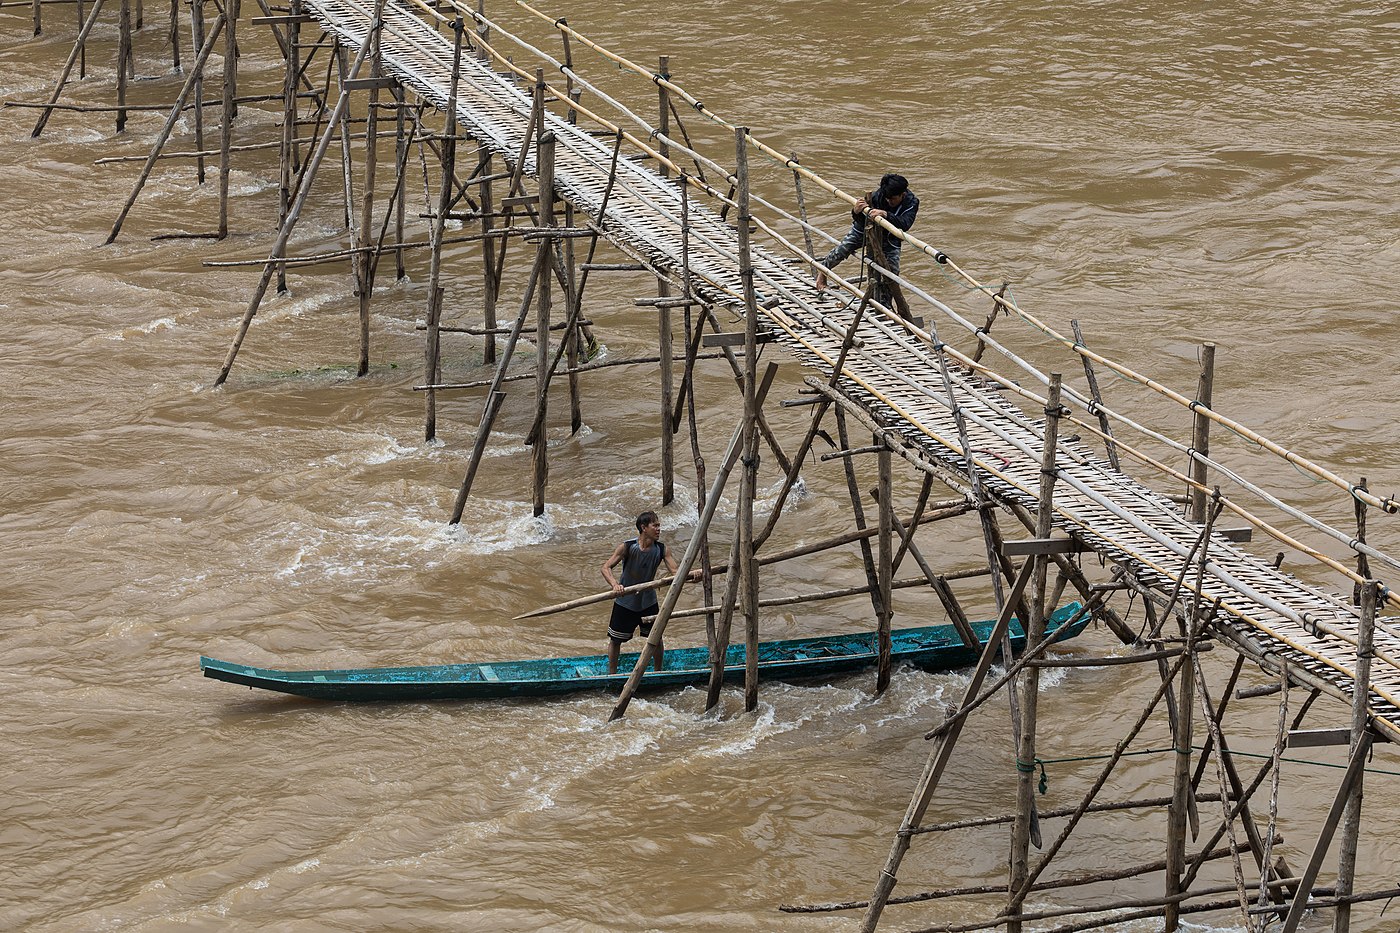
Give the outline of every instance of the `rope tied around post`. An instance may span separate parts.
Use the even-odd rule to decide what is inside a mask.
[[[1037,757],[1029,764],[1017,758],[1015,764],[1018,772],[1029,774],[1033,773],[1038,769],[1040,773],[1038,785],[1038,791],[1041,796],[1046,795],[1048,788],[1048,776],[1045,767],[1045,760]]]

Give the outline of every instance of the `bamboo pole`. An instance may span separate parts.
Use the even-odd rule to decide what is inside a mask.
[[[478,171],[485,176],[478,190],[481,209],[480,229],[483,240],[482,250],[483,266],[483,327],[489,331],[497,327],[497,307],[500,279],[496,272],[496,241],[492,235],[494,223],[494,205],[491,167],[493,156],[489,148],[483,146],[479,158]],[[483,361],[490,364],[496,360],[497,346],[494,334],[487,333],[483,347]]]
[[[832,600],[868,594],[869,590],[867,585],[854,586],[788,596],[763,598],[759,600],[759,608],[769,608]],[[672,613],[672,619],[716,614],[722,610],[723,606],[706,604],[692,609],[678,610]],[[929,586],[927,579],[921,576],[891,581],[890,589],[897,590]],[[981,567],[940,576],[934,579],[962,579],[987,575],[987,570]],[[973,646],[980,649],[980,642]]]
[[[430,228],[430,238],[427,331],[425,343],[425,381],[429,384],[425,400],[425,440],[432,441],[436,436],[436,384],[441,382],[440,367],[441,340],[440,327],[444,291],[441,286],[441,249],[446,217],[451,203],[458,134],[457,106],[464,25],[460,16],[453,21],[453,53],[452,76],[449,88],[445,138],[441,150],[442,178],[436,214]]]
[[[746,142],[747,128],[741,127],[734,130],[738,187],[738,209],[737,222],[739,270],[743,293],[745,328],[743,389],[746,428],[742,461],[744,468],[738,512],[738,539],[740,584],[745,628],[745,712],[752,712],[757,708],[759,671],[758,664],[758,580],[754,543],[753,509],[757,483],[760,409],[757,388],[757,323],[758,311],[749,238],[750,212],[749,198],[750,190]]]
[[[194,94],[196,102],[194,109],[194,120],[196,151],[203,154],[205,148],[204,137],[204,99],[203,83],[205,59],[198,58],[205,42],[204,31],[204,0],[190,0],[191,16],[191,37],[192,49],[198,61],[194,66]],[[205,159],[201,154],[197,159],[196,170],[197,183],[202,186],[206,180]]]
[[[228,236],[229,191],[231,167],[230,148],[232,144],[233,122],[236,116],[237,58],[236,26],[239,14],[240,0],[224,0],[226,13],[222,93],[222,117],[220,133],[219,194],[219,219],[216,238],[223,239]]]
[[[329,131],[322,134],[312,155],[306,166],[305,176],[299,186],[296,201],[271,250],[260,280],[229,349],[220,372],[214,383],[215,387],[224,384],[270,283],[278,259],[284,255],[287,243],[310,193],[316,172],[324,158],[331,140],[331,135]],[[341,119],[348,107],[349,91],[342,86],[328,123],[330,127]],[[367,46],[362,46],[350,71],[350,77],[356,77],[367,53]]]
[[[892,504],[892,456],[887,445],[882,443],[877,457],[878,469],[879,508],[878,517],[878,545],[879,614],[877,621],[878,658],[876,692],[881,695],[889,686],[891,671],[892,584],[893,566],[892,529],[894,523]]]
[[[673,420],[674,373],[671,363],[672,331],[671,308],[663,300],[672,296],[670,286],[663,278],[657,277],[657,295],[663,302],[657,309],[661,365],[659,371],[661,417],[660,438],[661,494],[663,506],[673,502],[675,490],[674,467],[674,439],[675,427]],[[657,83],[660,116],[659,125],[664,136],[669,130],[669,99],[667,89]],[[659,74],[669,79],[669,56],[659,56]],[[664,179],[671,177],[667,162],[658,164],[658,170]],[[659,145],[663,156],[669,159],[669,149],[663,140]]]
[[[67,82],[76,61],[85,50],[85,44],[88,37],[97,21],[105,0],[94,0],[93,6],[81,28],[44,110],[31,133],[32,139],[40,136],[53,111],[52,105],[57,103]],[[38,8],[36,4],[35,11],[35,35],[39,34]]]
[[[868,539],[862,537],[860,545],[863,567],[870,590],[873,613],[878,620],[884,614],[884,609],[880,601],[881,591],[879,584],[879,576],[874,552]],[[853,464],[850,458],[843,458],[842,464],[853,515],[854,526],[858,530],[865,530],[868,525],[862,504]],[[835,412],[838,442],[841,449],[849,449],[850,442],[843,410],[838,407]]]
[[[170,4],[169,27],[167,35],[171,46],[172,71],[178,72],[181,68],[179,22],[179,14],[180,0],[171,0]]]
[[[121,0],[119,14],[119,39],[117,61],[116,90],[117,96],[116,129],[117,134],[124,133],[127,120],[126,101],[127,97],[128,69],[132,59],[132,49],[131,0]]]
[[[541,414],[536,431],[529,440],[532,444],[533,514],[537,517],[545,512],[544,494],[548,473],[547,411],[549,384],[550,329],[554,265],[553,240],[545,237],[539,244],[543,264],[539,284],[536,318],[536,405]],[[536,156],[538,177],[540,222],[541,227],[554,227],[554,178],[555,138],[552,132],[546,131],[538,134]],[[537,73],[536,93],[543,127],[544,87],[542,72]]]
[[[371,84],[368,97],[364,165],[364,181],[359,229],[362,240],[369,241],[374,218],[373,209],[378,157],[378,115],[379,89],[377,84]],[[370,331],[370,306],[373,294],[377,251],[360,253],[358,301],[359,319],[359,354],[357,377],[364,377],[369,371]],[[383,27],[384,0],[376,0],[374,15],[366,41],[370,46],[370,78],[376,79],[382,76],[381,40]]]
[[[395,263],[396,281],[401,282],[407,278],[404,244],[406,239],[405,230],[407,171],[409,140],[406,134],[406,94],[402,83],[396,83],[392,91],[396,103],[395,152],[397,171],[395,202],[394,206],[395,220]]]
[[[132,191],[114,223],[104,245],[114,242],[153,169],[160,151],[168,140],[181,114],[184,102],[198,81],[203,67],[213,49],[226,22],[225,15],[221,13],[216,18],[197,58],[196,63],[181,89],[163,127],[154,144],[141,173]],[[96,0],[95,9],[100,7],[104,0]]]
[[[1371,666],[1379,584],[1374,579],[1362,588],[1351,724],[1350,753],[1355,754],[1365,740],[1369,716],[1368,701],[1370,692]],[[1353,894],[1363,798],[1364,772],[1359,772],[1347,797],[1342,817],[1336,889],[1339,898]],[[1337,908],[1334,919],[1334,933],[1349,933],[1351,920],[1349,903],[1340,903]]]
[[[1353,500],[1356,525],[1356,541],[1364,545],[1366,541],[1367,505],[1363,500],[1357,498]],[[1363,550],[1357,550],[1357,576],[1362,580],[1369,580],[1371,576],[1368,557]],[[1360,606],[1362,602],[1362,590],[1364,585],[1360,581],[1353,583],[1353,604]],[[1368,488],[1367,478],[1363,476],[1359,480],[1357,487],[1365,492]]]
[[[1207,477],[1205,462],[1193,456],[1189,463],[1189,471],[1193,486],[1189,491],[1191,498],[1188,519],[1198,523],[1205,520],[1206,498],[1205,484]],[[1208,409],[1212,406],[1215,351],[1215,343],[1207,342],[1201,346],[1201,370],[1198,385],[1196,402]],[[1195,410],[1193,402],[1193,426],[1191,450],[1199,453],[1204,457],[1209,457],[1209,440],[1210,420],[1202,413]]]
[[[296,75],[300,64],[299,35],[300,25],[297,19],[301,14],[301,0],[291,0],[292,21],[289,25],[287,49],[283,82],[283,121],[279,152],[279,226],[286,221],[292,198],[293,168],[294,154],[296,149],[297,91]],[[285,294],[288,290],[286,278],[286,263],[278,265],[277,294]],[[197,5],[200,0],[192,0]]]
[[[1031,665],[1021,676],[1021,726],[1016,755],[1018,781],[1016,819],[1013,823],[1008,888],[1010,892],[1006,914],[1019,915],[1023,909],[1030,847],[1033,837],[1039,845],[1034,783],[1039,685],[1039,668]],[[1060,374],[1051,374],[1050,390],[1045,410],[1045,422],[1036,533],[1038,538],[1049,538],[1052,529],[1053,503],[1060,409]],[[1031,557],[1033,597],[1030,602],[1028,619],[1023,617],[1027,646],[1037,644],[1045,638],[1047,608],[1045,604],[1048,562],[1044,554]],[[1008,921],[1008,933],[1020,933],[1020,920]]]

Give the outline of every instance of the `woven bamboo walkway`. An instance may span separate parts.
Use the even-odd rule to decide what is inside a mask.
[[[1270,654],[1312,674],[1337,696],[1351,697],[1359,616],[1349,602],[1308,585],[1214,534],[1208,546],[1209,564],[1200,592],[1208,604],[1220,599],[1221,620],[1258,655]],[[1060,443],[1055,507],[1057,527],[1134,573],[1140,583],[1166,594],[1173,590],[1201,533],[1169,499],[1118,471],[1081,444]],[[881,426],[910,445],[904,453],[923,460],[942,473],[966,474],[956,422],[945,390],[943,361],[926,338],[887,318],[867,315],[858,332],[862,343],[849,356],[838,389]],[[953,394],[967,421],[968,438],[987,493],[999,500],[1036,508],[1044,424],[965,371],[952,367]],[[854,309],[815,292],[808,269],[755,248],[752,259],[764,327],[798,360],[830,376]],[[620,250],[680,280],[682,245],[680,188],[647,166],[620,159],[617,179],[600,227]],[[390,0],[380,46],[385,71],[442,110],[447,108],[453,58],[451,39],[407,7]],[[463,55],[457,118],[473,137],[512,161],[522,151],[531,107],[530,94],[473,57]],[[689,263],[694,292],[701,298],[743,312],[736,229],[703,204],[689,208]],[[612,167],[611,143],[549,114],[548,127],[557,139],[555,178],[560,193],[596,218]],[[1388,623],[1377,627],[1369,704],[1378,728],[1400,741],[1400,639]],[[370,31],[374,6],[360,0],[308,0],[308,10],[344,43],[360,48]],[[527,154],[525,171],[534,175],[533,152]]]

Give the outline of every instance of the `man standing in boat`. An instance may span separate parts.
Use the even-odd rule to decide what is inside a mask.
[[[659,607],[655,589],[624,594],[625,587],[652,581],[663,560],[673,576],[678,570],[678,564],[660,540],[660,523],[655,511],[645,511],[638,516],[635,523],[639,536],[620,543],[602,568],[602,576],[612,588],[615,598],[608,630],[608,674],[616,673],[621,645],[630,640],[638,629],[643,638],[649,637]],[[664,647],[658,642],[653,662],[656,671],[663,669]],[[620,564],[622,569],[620,582],[614,575],[614,569]]]
[[[902,231],[910,230],[917,215],[919,200],[908,187],[908,182],[903,176],[893,173],[882,176],[878,189],[857,200],[852,212],[852,225],[847,234],[819,263],[827,269],[831,269],[862,248],[865,239],[867,216],[883,218],[892,225]],[[903,240],[886,232],[883,241],[885,263],[890,272],[897,275],[900,268],[900,254]],[[888,304],[889,289],[881,278],[876,284],[875,299]],[[815,285],[820,290],[826,288],[826,273],[820,272]]]

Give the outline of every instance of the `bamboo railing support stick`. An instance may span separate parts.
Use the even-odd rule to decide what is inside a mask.
[[[216,238],[223,239],[228,236],[228,218],[231,163],[230,148],[232,144],[233,122],[237,115],[236,95],[238,50],[236,36],[237,21],[239,14],[240,0],[223,0],[227,17],[225,24],[222,96],[222,117],[220,133],[219,194],[219,219]]]
[[[426,392],[424,437],[428,442],[436,438],[437,400],[434,386],[441,382],[440,369],[441,344],[440,329],[444,290],[440,286],[442,241],[455,172],[458,130],[457,109],[464,25],[460,16],[453,21],[453,60],[446,120],[446,136],[442,148],[442,180],[436,214],[430,228],[427,333],[425,341],[425,381],[430,385]]]
[[[664,631],[706,535],[725,485],[742,451],[743,436],[748,428],[748,420],[745,416],[737,424],[711,487],[704,512],[700,515],[694,532],[674,576],[675,585],[671,586],[654,622],[649,636],[608,720],[615,721],[623,716],[657,647],[661,642]],[[755,395],[761,405],[778,367],[770,363]]]
[[[1190,477],[1194,485],[1189,491],[1191,498],[1189,520],[1200,523],[1205,520],[1207,493],[1204,488],[1207,480],[1206,466],[1204,462],[1193,457],[1189,463]],[[1212,407],[1215,352],[1215,343],[1207,342],[1201,345],[1201,370],[1198,385],[1196,402],[1208,409]],[[1205,457],[1209,456],[1210,420],[1201,412],[1194,412],[1191,448]],[[1089,360],[1085,357],[1086,366]]]
[[[1379,584],[1374,579],[1362,588],[1351,724],[1350,753],[1355,754],[1365,740],[1369,717],[1368,701],[1370,693],[1371,666]],[[1336,890],[1338,897],[1346,897],[1353,893],[1363,798],[1364,772],[1358,772],[1346,800],[1341,823]],[[1334,919],[1334,933],[1350,933],[1350,903],[1338,904]]]
[[[876,693],[881,695],[888,688],[890,680],[891,654],[893,555],[892,537],[894,521],[892,507],[892,456],[887,445],[882,444],[877,458],[879,501],[878,524],[878,569],[880,611],[877,621],[877,637],[878,653]]]
[[[225,382],[272,278],[278,258],[284,256],[287,243],[309,195],[316,172],[325,156],[331,140],[331,134],[327,132],[321,135],[299,186],[295,203],[271,250],[259,283],[249,304],[214,385],[218,387]],[[348,106],[349,92],[342,87],[328,124],[333,125],[342,117]],[[350,72],[351,77],[357,76],[368,48],[362,46]]]
[[[200,51],[194,67],[187,77],[164,125],[154,144],[136,184],[119,214],[103,245],[114,242],[125,220],[151,173],[161,150],[169,138],[179,118],[185,100],[196,84],[203,67],[214,47],[225,24],[225,14],[218,14]],[[103,0],[96,0],[94,10],[101,8]]]
[[[48,101],[48,105],[56,104],[68,80],[75,62],[85,50],[86,41],[96,23],[105,0],[94,0],[93,6],[81,28]],[[46,106],[31,133],[32,139],[40,136],[53,111],[51,106]],[[35,9],[35,35],[39,34],[38,8],[36,4]]]
[[[1353,498],[1356,525],[1356,541],[1364,545],[1366,541],[1367,504],[1360,498]],[[1357,576],[1363,580],[1369,580],[1371,576],[1368,557],[1363,550],[1357,550]],[[1355,605],[1361,606],[1363,584],[1356,581],[1353,585],[1353,601]],[[1367,478],[1362,476],[1356,486],[1363,491],[1368,491],[1368,483]]]
[[[801,175],[795,168],[793,174],[795,194],[807,255],[815,260],[816,255],[811,233]],[[798,164],[798,154],[794,151],[789,153],[790,163],[794,166]]]
[[[532,481],[533,513],[537,518],[545,512],[545,490],[548,478],[547,408],[548,403],[550,354],[550,331],[554,266],[553,239],[545,238],[539,244],[542,265],[538,289],[536,317],[536,364],[538,376],[536,383],[536,406],[541,415],[532,439]],[[540,197],[540,226],[549,227],[554,226],[554,182],[555,136],[551,131],[545,131],[537,136],[537,166]],[[543,108],[543,78],[536,85],[536,94],[540,100],[539,107]]]
[[[1016,819],[1012,826],[1007,915],[1018,915],[1023,911],[1030,844],[1040,845],[1034,786],[1040,668],[1030,665],[1011,689],[1021,691],[1021,728],[1016,750],[1017,782]],[[1053,496],[1056,474],[1061,376],[1052,372],[1045,415],[1036,534],[1038,538],[1049,538],[1054,512]],[[1046,593],[1048,562],[1044,554],[1031,557],[1033,594],[1029,607],[1029,618],[1024,620],[1027,646],[1037,644],[1044,640],[1046,629]],[[1010,920],[1007,933],[1020,933],[1021,921]],[[1012,661],[1008,652],[1007,663]]]
[[[911,833],[920,823],[938,787],[962,730],[965,717],[958,717],[937,739],[936,746],[929,756],[898,831],[895,835],[887,861],[881,871],[861,924],[861,933],[873,933],[897,881],[898,870],[913,838]],[[1029,564],[1018,576],[1012,587],[1011,599],[1003,602],[999,615],[966,688],[960,706],[965,707],[977,697],[993,661],[1000,649],[1000,637],[1009,627],[1012,608],[1030,579]]]
[[[1105,451],[1110,464],[1115,471],[1121,470],[1111,424],[1106,413],[1102,410],[1102,396],[1096,372],[1091,361],[1087,356],[1082,356],[1082,361],[1086,379],[1095,408],[1093,413],[1097,415],[1101,431],[1104,436]],[[1081,346],[1085,343],[1078,319],[1073,319],[1071,323],[1076,344]],[[998,308],[994,301],[993,318]],[[1004,293],[1004,284],[998,296]]]

